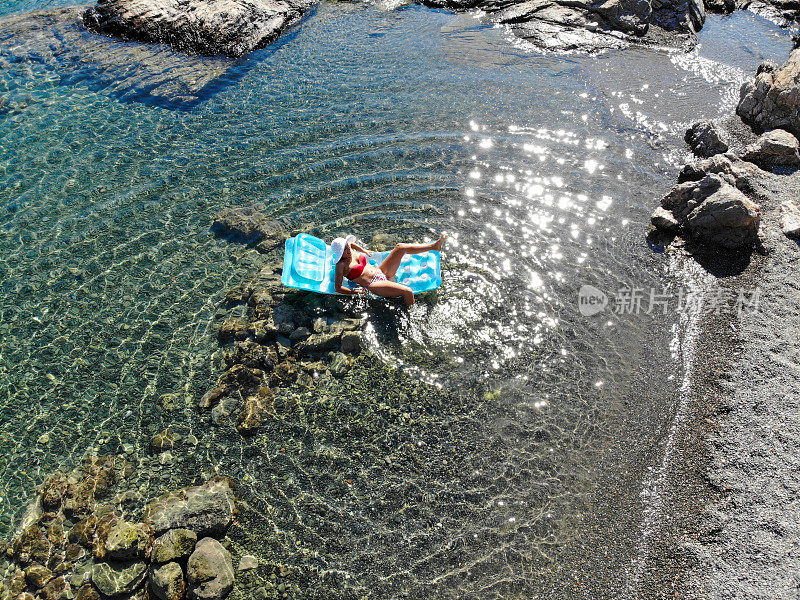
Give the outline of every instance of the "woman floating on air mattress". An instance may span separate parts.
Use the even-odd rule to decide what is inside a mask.
[[[350,235],[345,238],[336,238],[331,243],[332,260],[335,264],[335,292],[348,295],[363,294],[368,290],[372,293],[385,298],[393,298],[402,297],[407,305],[413,305],[415,301],[413,288],[394,280],[403,257],[408,254],[419,254],[433,250],[440,251],[447,235],[442,234],[436,242],[425,244],[400,243],[377,265],[369,264],[367,259],[373,254],[355,243],[355,237]],[[343,285],[344,278],[360,285],[365,289],[351,289]]]

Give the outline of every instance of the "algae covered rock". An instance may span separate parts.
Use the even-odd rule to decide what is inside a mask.
[[[169,530],[154,541],[151,554],[151,559],[153,563],[163,563],[180,559],[190,555],[196,545],[197,539],[196,533],[188,529],[178,528]]]
[[[169,562],[159,567],[151,570],[150,579],[150,586],[154,595],[161,600],[180,600],[183,596],[186,587],[181,566],[175,562]]]
[[[187,564],[187,576],[189,583],[189,597],[195,600],[219,600],[225,597],[233,588],[234,574],[232,558],[229,552],[215,539],[207,537],[199,541]]]
[[[150,549],[153,539],[152,531],[147,525],[140,523],[131,523],[120,519],[109,531],[105,543],[106,555],[115,560],[129,560],[145,558],[149,555]]]

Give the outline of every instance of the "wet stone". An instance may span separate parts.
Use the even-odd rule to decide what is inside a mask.
[[[235,499],[229,479],[217,477],[202,485],[185,488],[156,500],[148,506],[145,512],[145,520],[159,535],[171,529],[190,529],[201,535],[224,535],[232,521],[235,508]]]
[[[105,543],[106,555],[115,560],[130,560],[146,558],[149,552],[152,541],[152,532],[149,527],[141,523],[132,523],[125,521],[119,521],[110,529]]]
[[[159,567],[151,570],[150,579],[150,586],[154,595],[161,600],[180,600],[186,587],[181,566],[175,562],[169,562]]]
[[[101,600],[99,593],[95,589],[89,585],[84,585],[78,589],[77,594],[76,592],[75,600]]]
[[[241,557],[237,570],[240,571],[252,570],[258,567],[258,560],[255,556],[249,555],[245,555]]]
[[[25,577],[28,584],[37,589],[40,589],[54,577],[53,573],[45,567],[39,564],[32,564],[25,569]]]
[[[180,559],[190,555],[194,548],[197,540],[197,536],[192,530],[179,528],[170,530],[155,540],[152,548],[151,559],[153,563],[163,563]]]
[[[330,372],[337,377],[342,377],[350,370],[350,360],[344,353],[336,353],[331,363]]]
[[[39,591],[38,596],[40,600],[59,600],[62,598],[67,586],[66,581],[61,577],[57,577],[52,579]]]
[[[235,318],[229,318],[219,328],[217,333],[218,341],[223,344],[236,339],[243,339],[247,334],[247,323],[241,319]]]
[[[341,348],[342,352],[354,354],[359,352],[361,348],[361,336],[355,332],[345,332],[341,338]]]
[[[229,398],[224,398],[211,410],[211,419],[213,424],[217,426],[222,426],[230,422],[233,414],[241,403],[238,399],[227,397]]]
[[[209,537],[202,539],[198,542],[195,550],[190,557],[187,564],[187,576],[190,587],[189,597],[198,600],[218,600],[227,596],[233,587],[234,579],[234,573],[231,555],[217,540]]]
[[[202,411],[211,409],[219,400],[223,396],[225,395],[225,389],[219,387],[215,387],[204,394],[201,398],[198,404],[199,409]]]
[[[182,439],[181,435],[166,428],[165,430],[153,436],[150,446],[152,452],[157,453],[172,449]]]
[[[105,596],[114,597],[133,593],[140,584],[144,581],[147,571],[145,564],[141,562],[101,562],[92,566],[92,581],[95,587]]]

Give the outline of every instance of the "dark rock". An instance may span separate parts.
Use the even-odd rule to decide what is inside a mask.
[[[86,554],[85,550],[79,545],[74,543],[70,543],[72,544],[67,545],[65,551],[65,559],[73,563],[82,559]]]
[[[25,577],[29,585],[37,589],[41,588],[53,578],[54,574],[48,569],[42,565],[38,564],[32,564],[25,569]]]
[[[217,477],[202,485],[185,488],[167,495],[153,502],[146,508],[144,520],[160,535],[170,529],[190,529],[201,535],[221,535],[226,532],[232,521],[235,508],[235,501],[230,479]]]
[[[237,422],[237,429],[241,435],[253,435],[262,424],[265,417],[269,414],[274,414],[274,400],[272,392],[269,388],[261,388],[260,393],[254,396],[249,396],[245,401]]]
[[[795,136],[785,130],[775,129],[761,135],[756,142],[745,148],[742,159],[756,164],[762,167],[767,168],[782,166],[791,167],[800,166],[800,154],[798,150],[800,144]]]
[[[59,508],[61,500],[67,489],[68,483],[67,475],[60,473],[55,473],[47,480],[43,486],[41,497],[41,505],[44,510],[55,510]]]
[[[795,239],[800,239],[800,208],[795,201],[786,200],[779,207],[779,224],[783,233],[788,237]]]
[[[223,237],[230,237],[237,241],[247,244],[260,243],[259,250],[267,251],[284,242],[286,235],[284,227],[277,221],[267,217],[257,209],[252,207],[235,207],[222,210],[214,218],[211,231]],[[297,4],[306,0],[291,0]],[[219,1],[231,2],[236,0],[214,0]],[[267,0],[258,0],[262,2]]]
[[[299,373],[299,368],[296,362],[292,358],[288,358],[284,361],[276,365],[273,370],[270,377],[270,385],[278,387],[283,386],[288,386],[296,381]]]
[[[263,319],[252,322],[248,327],[248,334],[252,336],[257,342],[262,343],[273,341],[277,336],[279,332],[278,326],[270,319]]]
[[[93,543],[95,531],[97,527],[98,519],[96,515],[91,515],[75,523],[68,536],[69,541],[75,544],[79,544],[87,548],[91,547]]]
[[[39,600],[61,600],[67,587],[67,584],[63,577],[55,577],[48,582],[43,588],[39,590],[38,595]]]
[[[289,339],[293,342],[303,341],[311,335],[311,331],[306,327],[299,327],[289,335]]]
[[[100,562],[92,565],[92,584],[105,596],[113,598],[131,594],[140,586],[147,576],[147,569],[145,564],[141,562]]]
[[[92,544],[91,544],[93,556],[97,559],[101,560],[106,558],[106,542],[109,534],[121,519],[121,516],[115,512],[107,512],[98,517],[93,533]]]
[[[75,600],[102,600],[99,594],[91,585],[84,585],[78,589],[76,595]]]
[[[226,391],[224,388],[216,387],[204,394],[199,401],[198,406],[201,411],[209,410],[225,395]]]
[[[355,332],[346,332],[342,334],[341,341],[341,352],[354,354],[359,352],[361,348],[361,335]]]
[[[686,132],[684,139],[695,155],[703,157],[708,157],[728,151],[728,145],[723,141],[717,128],[709,121],[701,121],[693,125]]]
[[[245,321],[237,318],[229,318],[219,328],[217,333],[218,341],[223,344],[235,339],[239,339],[241,340],[246,338],[248,325]]]
[[[310,8],[311,4],[308,0],[212,0],[204,3],[199,0],[99,0],[97,5],[84,12],[83,23],[87,28],[127,39],[168,45],[181,52],[211,56],[219,54],[235,57],[240,57],[271,42]]]
[[[741,88],[740,99],[736,112],[744,122],[759,130],[772,129],[784,129],[795,135],[800,135],[800,73],[800,49],[795,49],[790,55],[788,60],[776,71],[769,65],[759,69],[754,82],[745,83]]]
[[[350,370],[350,359],[344,354],[338,351],[331,362],[330,371],[335,377],[342,377]]]
[[[145,559],[149,557],[151,544],[153,543],[153,533],[151,528],[142,523],[131,523],[120,519],[110,530],[105,541],[106,556],[115,560],[126,560]]]
[[[19,563],[24,566],[33,563],[46,564],[50,557],[52,545],[47,537],[46,532],[40,528],[38,524],[34,523],[27,527],[17,538],[12,545],[13,555]]]
[[[196,600],[219,600],[227,596],[233,587],[234,579],[233,563],[230,553],[215,539],[207,537],[199,541],[187,564],[187,578],[189,582],[189,598]]]
[[[183,596],[186,587],[181,566],[175,562],[169,562],[161,566],[151,570],[150,581],[151,589],[155,596],[161,600],[180,600]]]
[[[106,497],[116,483],[116,457],[110,456],[108,457],[90,457],[86,462],[82,473],[75,473],[70,476],[68,486],[62,501],[63,510],[67,516],[72,516],[88,514],[91,510],[96,499]]]
[[[225,361],[228,368],[236,364],[241,364],[253,369],[263,369],[269,371],[274,364],[274,360],[276,357],[274,349],[268,348],[250,340],[240,342],[236,341],[232,348],[227,348],[225,354]],[[272,356],[270,356],[270,350],[272,350]]]
[[[177,529],[171,529],[155,540],[152,548],[151,559],[153,563],[163,563],[181,559],[190,555],[196,544],[197,540],[197,536],[192,530],[179,528]]]
[[[680,224],[670,211],[667,210],[662,207],[657,207],[651,216],[651,223],[658,229],[670,233],[677,232],[680,227]]]
[[[260,387],[263,381],[263,371],[247,367],[243,365],[235,365],[224,373],[218,380],[218,387],[226,390],[226,393],[238,390],[251,390]]]
[[[151,452],[158,453],[173,449],[178,442],[182,439],[181,435],[166,428],[165,430],[153,436],[150,443]]]

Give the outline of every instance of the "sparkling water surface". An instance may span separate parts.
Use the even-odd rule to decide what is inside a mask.
[[[323,4],[289,36],[227,69],[224,85],[210,86],[193,105],[152,100],[139,80],[129,85],[53,46],[45,52],[22,32],[0,38],[0,178],[2,311],[0,315],[0,529],[12,530],[41,481],[56,468],[74,468],[88,452],[122,453],[145,469],[150,436],[168,424],[201,439],[140,482],[146,496],[216,470],[238,478],[255,523],[246,549],[315,573],[304,592],[310,597],[517,598],[572,596],[587,588],[617,595],[636,546],[640,483],[657,455],[674,410],[675,368],[669,349],[676,315],[579,315],[576,290],[586,283],[612,294],[623,286],[662,287],[671,282],[665,257],[652,251],[644,240],[651,211],[687,157],[681,134],[695,120],[725,116],[734,109],[739,86],[765,57],[782,63],[792,44],[772,23],[745,13],[707,19],[698,50],[689,53],[637,48],[595,56],[539,54],[500,29],[483,26],[474,17],[418,8]],[[369,244],[375,233],[419,241],[448,231],[442,288],[409,311],[366,303],[370,355],[344,380],[327,384],[254,441],[213,427],[193,407],[221,369],[214,329],[227,314],[223,295],[263,263],[262,255],[211,236],[210,219],[219,208],[257,203],[293,228],[328,238],[351,231]],[[28,1],[0,4],[0,15],[61,5]],[[177,413],[163,410],[163,394],[176,394]]]

